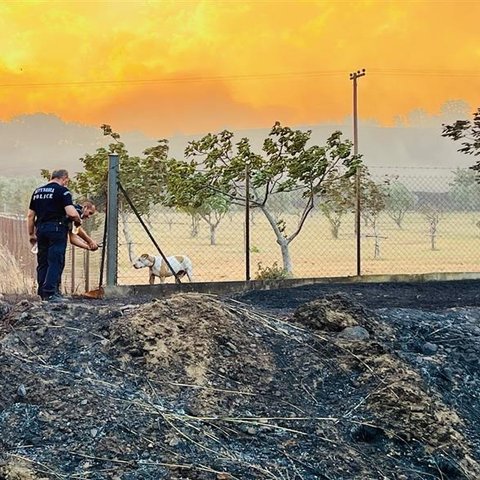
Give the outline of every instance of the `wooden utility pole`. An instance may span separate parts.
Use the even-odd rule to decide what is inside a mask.
[[[361,276],[361,201],[360,203],[361,195],[360,168],[357,166],[355,181],[355,222],[356,244],[356,255],[357,259],[356,272],[357,276]],[[358,155],[358,118],[357,95],[357,82],[358,78],[365,76],[366,72],[364,68],[350,74],[350,78],[353,82],[353,125],[354,147],[354,154]]]

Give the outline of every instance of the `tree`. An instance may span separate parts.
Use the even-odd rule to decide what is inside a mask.
[[[321,197],[320,209],[325,215],[330,223],[330,227],[333,238],[337,239],[343,216],[347,213],[355,210],[356,196],[356,187],[355,178],[351,177],[343,177],[337,181],[333,186],[325,185],[324,192]],[[360,182],[360,210],[366,226],[370,226],[375,240],[376,250],[379,256],[379,237],[377,223],[377,218],[379,214],[385,207],[385,200],[386,196],[384,186],[375,182],[371,177],[369,170],[364,164],[359,168]]]
[[[338,240],[339,232],[343,217],[347,212],[355,210],[355,182],[353,177],[343,177],[333,184],[331,185],[326,185],[323,193],[320,198],[320,209],[327,219],[330,225],[330,230],[333,238]]]
[[[201,205],[197,207],[186,207],[181,209],[185,211],[191,216],[192,223],[191,226],[191,234],[193,238],[198,235],[198,220],[200,219],[206,222],[209,226],[210,238],[210,245],[216,245],[216,232],[218,226],[229,210],[230,202],[227,198],[219,194],[210,196],[204,199]]]
[[[330,184],[343,177],[352,176],[360,163],[360,156],[352,154],[352,142],[341,140],[341,132],[334,132],[328,139],[325,146],[307,146],[312,131],[293,130],[288,127],[283,127],[277,122],[272,128],[268,137],[263,142],[262,155],[252,152],[249,139],[243,138],[234,145],[233,140],[233,133],[226,130],[217,134],[209,134],[197,141],[190,142],[185,150],[186,160],[170,159],[166,164],[168,199],[171,205],[184,206],[201,206],[206,199],[219,194],[225,196],[234,204],[244,205],[248,201],[253,208],[258,208],[264,214],[274,233],[282,255],[283,267],[289,276],[293,271],[289,248],[290,243],[298,236],[315,204],[316,196],[323,191],[324,184]],[[283,192],[291,192],[296,190],[302,193],[303,204],[302,213],[294,226],[289,228],[285,220],[276,218],[268,206],[268,198]],[[245,182],[247,169],[251,180],[250,198],[246,199]]]
[[[478,211],[480,208],[480,186],[476,180],[476,175],[473,170],[457,168],[454,173],[454,177],[453,182],[449,184],[451,188],[449,195],[453,202],[454,208],[461,211]]]
[[[379,214],[385,209],[386,201],[385,186],[377,183],[371,179],[367,169],[362,167],[360,181],[361,189],[361,214],[365,221],[365,224],[371,228],[371,235],[374,239],[374,258],[380,258],[380,239],[383,238],[380,234],[378,227],[378,222]]]
[[[41,184],[42,180],[38,178],[20,178],[0,177],[0,211],[7,213],[25,215],[33,190]]]
[[[163,204],[169,207],[174,207],[189,214],[192,220],[191,234],[195,237],[198,233],[198,219],[201,219],[209,225],[210,237],[210,245],[216,245],[216,230],[222,220],[228,211],[231,203],[229,197],[209,188],[202,173],[196,170],[197,166],[195,162],[178,161],[174,158],[167,160],[163,159],[163,168],[165,169],[164,182],[164,190],[161,196],[161,200]]]
[[[101,125],[104,135],[110,136],[114,141],[107,148],[101,147],[93,154],[87,154],[79,160],[83,163],[84,170],[75,176],[72,183],[72,190],[86,197],[91,198],[100,205],[106,205],[108,162],[109,153],[116,153],[119,157],[119,180],[140,215],[147,215],[153,205],[159,202],[164,183],[163,163],[168,155],[168,140],[160,140],[157,146],[144,152],[146,157],[130,156],[124,144],[120,140],[120,136],[107,125]],[[128,217],[131,212],[130,207],[123,196],[119,194],[119,213],[121,218],[130,261],[134,261],[133,243],[129,227]]]
[[[405,185],[395,180],[390,184],[385,187],[385,209],[388,215],[393,219],[397,226],[401,229],[406,213],[414,208],[416,200],[415,196],[411,193]]]
[[[420,211],[424,216],[428,223],[429,227],[429,234],[430,238],[431,250],[436,250],[436,239],[438,232],[438,225],[440,221],[441,213],[440,207],[429,204],[427,204],[420,209]]]
[[[200,217],[209,225],[210,237],[210,245],[216,245],[216,230],[221,221],[229,210],[230,202],[228,198],[219,194],[208,198],[198,209],[197,211]]]
[[[454,141],[461,141],[462,147],[458,149],[458,151],[469,155],[480,156],[480,109],[479,107],[473,115],[473,120],[458,120],[450,125],[443,125],[442,136],[452,139]],[[476,164],[470,168],[476,172],[477,174],[480,173],[480,160],[478,160]],[[479,183],[480,181],[480,174],[476,178]]]

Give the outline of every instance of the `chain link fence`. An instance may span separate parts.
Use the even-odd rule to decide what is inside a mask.
[[[414,274],[440,272],[480,272],[480,187],[477,183],[459,182],[458,174],[446,169],[398,169],[371,167],[372,180],[381,187],[384,199],[375,209],[367,209],[369,202],[362,200],[361,225],[361,273],[365,275],[374,274]],[[205,215],[183,213],[156,205],[145,220],[152,234],[166,255],[188,255],[193,261],[195,282],[245,280],[246,265],[245,210],[235,205],[225,213]],[[354,211],[347,208],[334,217],[326,215],[317,205],[305,223],[300,233],[288,246],[294,278],[351,276],[356,274],[356,240]],[[272,226],[259,208],[252,208],[250,216],[250,267],[253,279],[265,272],[281,270],[284,259]],[[126,234],[119,236],[119,258],[118,279],[121,284],[148,283],[148,272],[131,268],[132,260],[143,253],[159,255],[134,215],[126,213],[118,229]],[[298,222],[301,214],[298,195],[284,195],[282,200],[269,209],[287,236]]]
[[[362,275],[383,274],[415,274],[441,272],[480,272],[480,186],[459,174],[445,169],[398,169],[370,167],[373,181],[382,188],[383,198],[374,204],[375,208],[365,207],[369,202],[362,200],[360,239],[361,251],[361,271]],[[240,206],[232,206],[225,212],[183,212],[154,204],[148,216],[141,217],[165,255],[188,255],[192,261],[194,281],[207,282],[245,280],[247,255],[245,209]],[[288,246],[293,275],[297,278],[354,276],[357,262],[355,215],[351,208],[337,209],[335,214],[328,215],[317,204],[299,234]],[[148,268],[136,270],[131,263],[142,254],[159,255],[147,233],[133,212],[119,212],[118,237],[118,285],[149,284]],[[250,240],[248,248],[251,278],[281,272],[285,259],[271,223],[259,208],[251,208],[250,213]],[[77,293],[98,287],[101,251],[90,252],[69,246],[63,280],[64,291]],[[13,253],[26,272],[33,276],[35,257],[29,253],[25,219],[1,217],[1,245]],[[276,224],[286,236],[293,230],[301,215],[298,195],[284,195],[269,207]],[[98,213],[85,223],[85,228],[98,243],[102,241],[105,213],[105,205],[97,205]]]

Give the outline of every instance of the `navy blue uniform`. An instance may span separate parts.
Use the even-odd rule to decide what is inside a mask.
[[[64,266],[68,232],[68,224],[65,209],[67,205],[73,205],[71,193],[67,188],[55,182],[51,182],[35,190],[32,195],[29,208],[35,212],[35,224],[38,248],[37,261],[37,271],[38,293],[43,300],[57,293],[57,289]]]

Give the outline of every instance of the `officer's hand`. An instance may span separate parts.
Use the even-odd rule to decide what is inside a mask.
[[[37,243],[37,238],[35,234],[33,234],[29,236],[29,241],[32,246]]]
[[[82,220],[80,219],[76,220],[73,221],[75,222],[73,222],[76,227],[80,227],[82,224]]]

